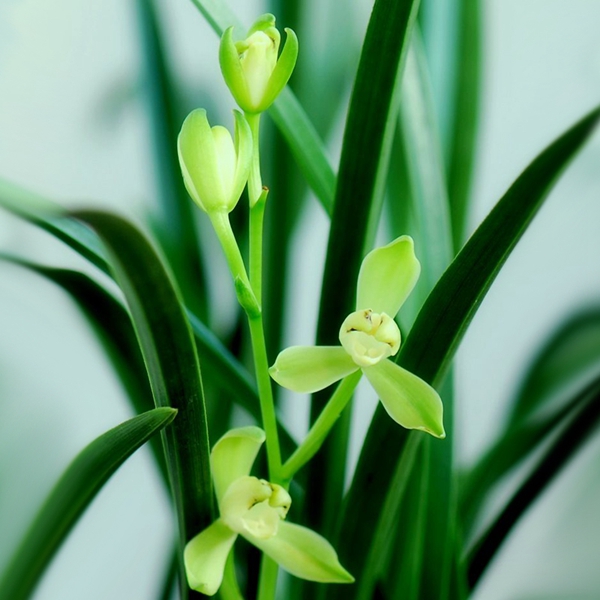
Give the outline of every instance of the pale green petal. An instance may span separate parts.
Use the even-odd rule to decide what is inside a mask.
[[[224,79],[234,98],[240,107],[246,111],[252,108],[245,76],[241,65],[238,51],[233,40],[233,27],[229,27],[223,34],[219,49],[219,62]]]
[[[396,314],[414,287],[419,277],[421,268],[414,252],[414,241],[408,236],[401,236],[389,244],[371,251],[363,260],[358,277],[357,300],[356,306],[357,310],[370,309],[377,313],[384,312],[393,318]]]
[[[266,93],[260,106],[261,110],[266,110],[273,102],[281,92],[289,80],[296,64],[299,49],[297,36],[293,30],[286,28],[285,30],[287,35],[284,47],[269,80]]]
[[[443,405],[438,393],[426,382],[389,360],[384,360],[376,365],[362,369],[364,373],[374,388],[388,414],[401,425],[409,429],[419,429],[439,438],[445,438],[443,423]]]
[[[278,356],[275,363],[269,370],[271,377],[280,385],[295,392],[310,393],[318,391],[325,388],[346,376],[356,371],[358,367],[346,351],[340,346],[293,346],[282,351]]]
[[[237,159],[235,174],[233,182],[233,194],[234,202],[237,203],[247,182],[252,162],[253,154],[253,149],[252,134],[248,123],[243,114],[234,109],[235,127],[235,147]]]
[[[210,596],[214,595],[219,588],[223,579],[225,564],[230,551],[237,535],[228,528],[221,520],[218,520],[189,541],[184,550],[184,560],[187,578],[190,588]]]
[[[229,485],[239,478],[249,475],[254,461],[259,450],[265,439],[265,432],[257,427],[249,426],[230,430],[224,434],[215,445],[211,453],[211,466],[217,499],[219,504]]]
[[[284,521],[279,524],[278,534],[267,540],[260,540],[250,536],[243,536],[278,563],[283,568],[294,576],[307,580],[325,583],[351,583],[355,580],[340,564],[335,550],[327,540],[310,529]]]

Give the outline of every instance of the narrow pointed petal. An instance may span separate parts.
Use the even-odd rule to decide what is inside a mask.
[[[443,405],[438,393],[426,382],[389,360],[384,360],[374,366],[362,369],[375,390],[388,414],[397,422],[406,428],[422,430],[438,438],[445,438],[443,423]]]
[[[359,368],[346,351],[340,346],[293,346],[282,351],[278,356],[275,363],[269,370],[271,377],[281,386],[296,392],[305,393],[312,393],[325,388],[346,376],[354,372]]]
[[[235,129],[235,142],[237,161],[235,175],[233,181],[233,196],[238,200],[242,193],[248,179],[252,162],[253,151],[252,140],[252,135],[249,124],[243,114],[234,109]]]
[[[218,520],[189,541],[184,550],[184,561],[187,578],[190,588],[210,596],[214,595],[222,583],[226,560],[237,535],[228,528],[221,520]]]
[[[297,60],[299,47],[298,44],[298,38],[293,30],[286,28],[285,30],[287,35],[285,43],[274,70],[270,77],[267,88],[267,92],[261,103],[261,109],[264,110],[269,107],[281,92],[289,80],[294,69]]]
[[[238,104],[243,110],[247,110],[251,105],[250,98],[245,76],[241,65],[238,51],[233,40],[233,27],[229,27],[223,34],[219,49],[219,60],[220,66],[224,79],[234,98]]]
[[[249,426],[230,430],[224,434],[215,445],[211,453],[211,467],[217,500],[220,503],[227,489],[235,480],[249,475],[256,456],[265,439],[265,432],[257,427]]]
[[[315,532],[304,527],[283,521],[279,525],[278,534],[269,539],[262,540],[249,536],[245,536],[248,540],[275,561],[283,568],[294,576],[307,580],[325,583],[351,583],[355,580],[340,564],[335,550],[327,540]]]
[[[371,251],[363,260],[358,278],[357,301],[356,310],[370,309],[378,313],[384,312],[393,318],[396,314],[414,287],[419,277],[421,268],[414,252],[414,242],[410,236],[401,236],[389,244]]]

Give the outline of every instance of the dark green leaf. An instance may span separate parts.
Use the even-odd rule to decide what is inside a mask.
[[[340,323],[354,308],[356,282],[363,255],[371,248],[365,248],[374,213],[373,209],[383,149],[395,127],[395,120],[388,117],[396,111],[393,101],[396,84],[402,75],[402,69],[419,2],[414,0],[398,2],[394,0],[378,0],[374,6],[364,41],[345,128],[337,187],[324,272],[317,336],[317,343],[323,345],[337,343]],[[345,457],[350,411],[346,411],[324,445],[319,458],[310,464],[309,480],[312,486],[309,519],[310,525],[325,533],[338,515],[344,481]],[[314,397],[311,413],[311,422],[315,421],[327,400],[322,394]]]
[[[212,486],[209,461],[209,443],[202,383],[196,349],[189,323],[178,293],[158,254],[138,229],[120,217],[106,213],[91,211],[80,211],[72,215],[94,228],[107,247],[110,264],[116,279],[126,298],[147,368],[156,405],[177,408],[179,412],[177,421],[166,435],[167,462],[179,525],[181,552],[185,543],[210,523],[212,516]],[[187,595],[187,587],[184,581],[181,591]]]
[[[472,318],[500,269],[541,205],[555,180],[591,133],[600,115],[600,110],[595,110],[557,140],[536,158],[516,181],[477,230],[444,274],[428,298],[400,352],[399,364],[435,386],[439,386],[445,372]],[[345,548],[368,548],[372,539],[372,531],[365,524],[365,515],[372,512],[380,514],[384,495],[363,494],[366,488],[385,490],[402,452],[403,444],[398,441],[404,437],[396,425],[379,405],[369,429],[349,494],[346,499],[341,528],[342,563]],[[356,556],[357,565],[347,564],[355,576],[360,575],[360,556]],[[431,444],[445,444],[445,441],[431,440]]]
[[[158,408],[135,417],[100,436],[85,448],[75,459],[60,478],[39,512],[0,580],[0,598],[15,600],[25,600],[29,598],[41,576],[61,544],[86,508],[109,478],[127,458],[155,434],[173,421],[178,411],[168,408]]]
[[[583,395],[583,401],[577,413],[563,430],[518,490],[493,522],[475,543],[466,560],[468,567],[468,581],[470,588],[474,588],[492,559],[516,523],[552,480],[585,443],[596,429],[600,420],[600,384],[596,381]]]

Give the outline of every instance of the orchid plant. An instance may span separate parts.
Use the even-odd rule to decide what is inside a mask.
[[[430,94],[432,32],[447,26],[437,0],[375,0],[356,66],[344,39],[343,68],[328,64],[320,81],[318,68],[303,61],[302,2],[285,3],[287,24],[284,43],[274,14],[262,15],[246,30],[220,0],[192,0],[219,36],[218,60],[225,85],[235,103],[232,135],[215,106],[192,107],[186,118],[175,111],[181,97],[163,49],[161,24],[152,0],[138,0],[146,60],[154,78],[151,94],[163,197],[163,219],[152,218],[152,235],[115,213],[93,210],[67,211],[46,198],[0,179],[0,206],[43,229],[91,263],[98,273],[52,268],[6,252],[1,260],[39,273],[66,291],[84,312],[101,341],[136,415],[92,441],[64,472],[6,565],[0,565],[0,599],[29,599],[58,549],[96,494],[132,453],[148,441],[176,518],[177,541],[164,552],[170,558],[160,597],[185,600],[213,596],[226,600],[291,598],[467,600],[520,518],[600,421],[599,341],[590,337],[590,327],[600,328],[600,315],[593,311],[567,321],[533,363],[502,434],[473,468],[458,473],[453,452],[455,396],[451,362],[473,317],[502,266],[542,204],[556,178],[594,130],[600,109],[591,112],[551,144],[527,167],[470,238],[465,235],[476,140],[479,70],[480,2],[459,0],[454,37],[459,57],[442,56],[456,80],[457,105],[442,112]],[[303,207],[316,198],[331,221],[315,344],[285,346],[289,292],[294,272],[290,250]],[[210,328],[221,308],[208,291],[217,281],[218,252],[226,259],[229,294],[237,299],[235,314],[218,335]],[[322,139],[335,113],[347,115],[338,169],[334,172]],[[312,394],[308,427],[301,437],[291,433],[285,413],[298,394]],[[520,465],[515,494],[484,522],[498,484]],[[351,409],[364,410],[368,394],[376,407],[364,440],[350,434]],[[342,73],[357,69],[348,108],[327,91]],[[298,98],[289,86],[296,66],[306,84]],[[311,104],[311,92],[319,97],[314,123],[301,104]],[[369,385],[354,404],[354,396],[363,374]],[[359,450],[357,466],[348,463],[349,447]],[[260,119],[267,112],[282,135]],[[450,142],[439,139],[438,127],[450,132]],[[210,225],[216,236],[199,239]]]

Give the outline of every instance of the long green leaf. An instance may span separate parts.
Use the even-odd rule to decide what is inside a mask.
[[[37,583],[63,541],[84,511],[109,478],[127,458],[155,434],[173,421],[178,411],[170,408],[157,408],[131,419],[100,436],[85,448],[74,460],[57,483],[43,505],[0,580],[0,598],[14,600],[25,600],[30,597]]]
[[[468,566],[467,577],[471,590],[475,587],[494,556],[520,518],[560,471],[585,443],[595,431],[600,421],[600,385],[596,384],[587,394],[587,401],[578,413],[565,428],[540,461],[537,466],[489,527],[476,542],[466,561]]]
[[[209,442],[201,375],[196,349],[188,320],[178,292],[157,253],[137,228],[120,217],[107,213],[91,211],[80,211],[72,215],[93,227],[106,245],[112,270],[128,304],[147,368],[156,405],[177,408],[179,412],[177,421],[166,435],[167,462],[179,525],[181,551],[188,540],[211,523],[212,515],[212,486],[209,461]],[[187,585],[182,581],[182,593],[187,596]]]
[[[156,9],[156,0],[136,0],[144,73],[144,96],[148,109],[155,167],[153,171],[158,185],[159,215],[154,221],[159,240],[179,283],[187,305],[202,317],[206,319],[206,289],[204,269],[199,254],[199,245],[193,212],[194,207],[184,187],[177,152],[177,135],[184,116],[179,109],[175,81],[171,73]]]
[[[335,184],[335,176],[328,160],[324,145],[308,117],[289,88],[285,88],[268,112],[288,143],[291,150],[303,174],[327,213],[331,215]],[[231,12],[221,0],[192,0],[193,4],[197,7],[217,34],[221,35],[226,28],[233,26],[243,30],[235,14]]]
[[[106,261],[105,253],[96,235],[85,225],[68,217],[66,210],[41,195],[26,189],[0,177],[0,206],[20,217],[40,227],[65,243],[82,256],[105,272],[109,271]]]
[[[583,119],[540,154],[515,182],[478,229],[444,274],[430,295],[421,311],[399,356],[400,364],[433,385],[438,386],[473,316],[500,269],[546,197],[553,183],[594,129],[600,115],[598,108]],[[341,529],[342,561],[345,548],[368,548],[372,538],[371,522],[364,515],[380,514],[383,500],[381,495],[364,494],[364,489],[386,489],[403,448],[397,440],[402,437],[397,427],[379,405],[369,429],[350,490],[346,500]],[[356,557],[357,565],[347,565],[356,577],[361,565],[360,557]],[[433,440],[434,445],[446,442]],[[411,435],[424,435],[414,431]]]
[[[317,335],[317,343],[323,345],[337,343],[340,323],[353,310],[357,277],[363,255],[371,248],[365,248],[370,226],[373,221],[373,209],[383,148],[395,126],[395,119],[390,119],[390,113],[396,114],[393,99],[397,82],[401,77],[409,40],[419,4],[418,0],[378,0],[374,6],[366,33],[347,118],[340,162],[339,174],[324,271]],[[309,478],[312,488],[310,492],[312,500],[309,506],[309,523],[318,529],[326,532],[338,515],[344,481],[345,456],[350,412],[346,411],[322,448],[319,459],[310,464]],[[311,411],[311,422],[315,421],[326,402],[324,394],[314,396]]]

